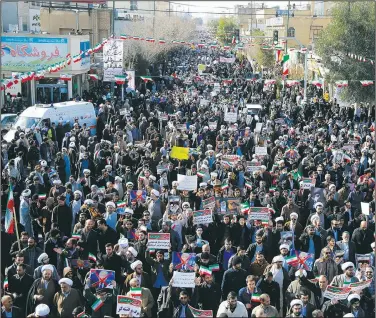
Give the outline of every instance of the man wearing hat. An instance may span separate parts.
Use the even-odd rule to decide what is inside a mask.
[[[305,290],[308,292],[306,288],[302,286],[301,278],[302,276],[307,277],[307,271],[303,269],[304,270],[296,270],[295,273],[295,280],[292,281],[288,287],[286,293],[286,297],[288,301],[290,301],[297,297],[295,296],[299,294],[301,290]],[[315,302],[314,295],[310,290],[309,293],[309,300],[312,305],[315,305]]]
[[[338,287],[342,287],[349,284],[358,282],[359,280],[355,275],[355,267],[353,263],[351,262],[347,262],[341,265],[342,272],[344,273],[334,277],[330,285]]]
[[[70,278],[63,278],[59,280],[59,283],[61,290],[55,293],[53,301],[54,306],[58,313],[60,318],[72,318],[72,313],[75,308],[82,305],[81,296],[76,289],[72,288],[73,282]]]
[[[19,222],[24,226],[26,232],[31,234],[32,236],[32,222],[31,217],[29,212],[30,206],[30,198],[31,192],[28,188],[27,190],[25,190],[21,193],[20,208],[19,216],[20,216]]]
[[[133,278],[137,280],[140,287],[144,287],[149,289],[152,287],[151,284],[151,279],[148,273],[144,271],[143,270],[143,262],[139,260],[136,260],[130,264],[130,268],[134,271],[130,275],[129,273],[124,282],[123,291],[121,292],[126,293],[127,293],[132,286],[130,286],[130,282]]]
[[[60,288],[57,281],[52,278],[53,266],[48,264],[42,267],[42,278],[35,280],[29,291],[27,299],[26,310],[26,314],[32,313],[35,307],[41,304],[45,304],[49,307],[53,306],[53,299],[55,294]]]
[[[66,192],[66,188],[63,186],[62,185],[62,181],[58,179],[57,179],[53,181],[53,186],[50,190],[49,193],[49,197],[53,197],[56,203],[56,201],[58,196],[62,195]]]
[[[126,295],[129,297],[140,299],[142,303],[141,306],[141,316],[151,318],[152,316],[152,309],[155,303],[155,301],[153,297],[149,288],[142,287],[139,282],[140,281],[136,278],[132,278],[129,282],[130,290]],[[134,289],[138,289],[139,287],[141,290],[141,295],[137,294],[135,294]]]
[[[42,271],[43,266],[49,264],[50,259],[49,258],[48,254],[44,252],[38,258],[38,263],[41,264],[41,265],[37,267],[34,271],[33,279],[37,279],[42,277]],[[52,278],[57,281],[60,279],[59,274],[58,274],[55,266],[53,265],[52,264],[53,268]]]
[[[303,302],[299,299],[295,299],[290,302],[290,313],[285,316],[290,318],[295,317],[307,317],[302,315]]]
[[[37,306],[36,305],[35,312],[27,316],[27,318],[46,318],[50,317],[50,308],[48,305],[44,304],[41,304]]]
[[[158,190],[152,189],[151,192],[151,196],[152,202],[148,209],[151,215],[151,219],[159,221],[158,220],[162,219],[164,213],[166,208],[164,204],[160,199],[160,193]]]
[[[354,317],[365,317],[367,316],[365,312],[361,306],[360,300],[360,296],[358,294],[354,293],[352,293],[347,298],[349,306],[349,313],[353,314]]]
[[[329,228],[330,224],[328,219],[326,215],[324,213],[324,207],[323,203],[319,202],[316,202],[314,205],[315,212],[311,213],[308,218],[307,221],[307,225],[311,224],[312,222],[312,217],[314,216],[318,216],[320,219],[320,223],[325,229]]]

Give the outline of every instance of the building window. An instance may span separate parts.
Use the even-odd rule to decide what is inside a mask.
[[[22,26],[22,31],[28,31],[28,24],[27,23],[23,23]]]
[[[130,10],[138,10],[137,0],[131,0],[130,3]]]
[[[290,27],[287,32],[287,36],[290,37],[295,37],[295,29],[296,28]]]
[[[319,16],[323,16],[324,14],[324,1],[317,0],[319,1],[315,1],[314,6],[314,15]]]
[[[311,41],[313,38],[313,40],[318,38],[319,36],[319,35],[323,29],[323,26],[311,26],[310,31],[310,37]]]

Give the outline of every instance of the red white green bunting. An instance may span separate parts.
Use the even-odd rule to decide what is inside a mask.
[[[116,74],[115,79],[116,84],[123,85],[121,84],[125,84],[126,78],[126,76],[122,75],[117,75]]]
[[[348,81],[336,81],[335,84],[338,88],[344,87],[348,87]]]
[[[360,81],[361,85],[365,87],[370,86],[374,84],[374,82],[370,80],[362,80],[364,81]]]
[[[145,83],[151,81],[153,81],[151,77],[149,76],[141,76],[141,78]]]
[[[96,74],[88,74],[90,79],[93,80],[98,80],[99,78],[100,77]]]

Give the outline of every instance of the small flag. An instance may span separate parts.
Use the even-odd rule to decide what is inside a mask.
[[[126,202],[122,201],[117,201],[119,202],[116,202],[117,207],[120,208],[124,208],[126,206]]]
[[[149,76],[143,76],[139,77],[146,83],[146,82],[153,81],[151,77]]]
[[[234,35],[232,38],[231,44],[235,45],[236,43],[236,39]]]
[[[261,220],[262,227],[263,226],[268,226],[269,224],[269,220]]]
[[[198,171],[197,174],[197,176],[202,177],[204,177],[205,173],[206,172],[200,171]]]
[[[361,85],[365,87],[373,85],[373,81],[367,80],[363,81],[360,81]]]
[[[260,302],[260,294],[252,294],[251,301],[254,302]]]
[[[348,81],[336,81],[335,83],[338,88],[344,87],[348,87]]]
[[[223,49],[225,50],[229,50],[230,48],[230,46],[224,46]]]
[[[45,200],[46,198],[46,194],[39,194],[38,197],[39,200]]]
[[[88,258],[90,260],[94,262],[95,264],[97,260],[96,256],[91,253],[89,253]]]
[[[243,214],[247,214],[249,213],[250,205],[249,207],[249,202],[244,202],[246,203],[242,203],[241,206],[241,211]]]
[[[212,275],[212,271],[208,268],[203,266],[200,266],[199,270],[199,274],[202,275]]]
[[[222,190],[225,190],[229,188],[229,186],[226,182],[225,184],[222,184],[221,187]]]
[[[97,300],[91,307],[95,312],[99,310],[104,304],[104,302],[99,299],[97,299]]]
[[[14,217],[15,211],[15,204],[13,195],[13,191],[11,186],[9,186],[8,198],[7,207],[6,205],[5,225],[5,232],[9,234],[14,234],[15,226],[15,221]]]
[[[140,38],[141,37],[135,36],[133,36],[133,40],[139,40]]]
[[[73,233],[71,237],[74,239],[79,240],[81,238],[81,234],[75,233]]]
[[[68,74],[64,74],[60,75],[60,80],[69,81],[73,80],[72,79],[72,75]]]
[[[114,79],[115,79],[116,84],[121,85],[125,84],[126,78],[126,76],[124,75],[115,75]]]
[[[3,285],[4,289],[7,289],[9,285],[8,282],[8,278],[5,278]]]
[[[84,310],[83,312],[82,312],[75,316],[78,318],[83,318],[88,317],[85,312]]]
[[[132,297],[136,298],[141,297],[142,293],[142,288],[132,288],[131,287],[130,292],[132,296]]]
[[[283,56],[283,71],[282,75],[287,76],[289,73],[289,55],[287,54]]]
[[[121,34],[120,37],[120,39],[124,40],[128,39],[128,36],[124,34]]]
[[[161,44],[166,44],[166,41],[163,39],[159,39],[158,43]]]
[[[290,265],[293,265],[298,263],[298,257],[295,255],[291,255],[293,256],[289,256],[285,258],[286,263]]]
[[[219,264],[214,264],[209,266],[209,270],[213,271],[211,272],[216,272],[220,270]]]
[[[246,187],[251,190],[252,188],[252,183],[248,181],[245,182],[245,187]]]
[[[96,74],[89,74],[90,79],[93,80],[98,80],[99,78],[100,77]]]

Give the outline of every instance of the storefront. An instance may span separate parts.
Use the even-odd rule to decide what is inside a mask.
[[[36,36],[32,35],[23,35],[15,34],[10,36],[6,33],[1,37],[2,59],[2,78],[7,79],[26,72],[37,72],[48,67],[66,60],[68,55],[74,56],[90,48],[89,35],[66,35],[62,36],[40,35]],[[68,100],[78,95],[82,95],[83,88],[87,86],[88,79],[86,75],[90,68],[90,56],[85,56],[82,60],[76,63],[72,62],[63,69],[58,72],[52,73],[46,72],[43,79],[37,81],[33,79],[24,83],[19,83],[20,87],[16,87],[11,91],[20,91],[27,100],[30,105],[40,102],[45,103],[54,103]],[[72,78],[68,81],[64,81],[60,79],[62,74],[68,74]],[[4,90],[4,96],[10,90]]]

